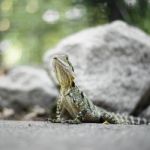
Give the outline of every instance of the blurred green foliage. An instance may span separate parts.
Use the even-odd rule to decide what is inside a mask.
[[[139,27],[148,33],[150,33],[150,2],[147,0],[0,0],[0,61],[2,60],[1,55],[2,51],[4,54],[3,60],[6,65],[11,66],[15,64],[40,64],[42,61],[42,57],[45,51],[54,46],[60,40],[66,36],[85,28],[101,24],[115,20],[120,19]]]
[[[54,46],[59,40],[68,35],[72,33],[82,29],[88,26],[87,19],[81,11],[84,11],[84,7],[78,6],[73,6],[71,1],[65,0],[57,1],[59,0],[2,0],[0,2],[0,36],[1,44],[3,41],[3,47],[7,49],[6,52],[9,56],[12,52],[17,53],[7,58],[10,59],[10,57],[19,57],[14,59],[14,61],[20,61],[17,63],[25,64],[23,63],[29,64],[40,63],[42,60],[42,56],[45,51],[50,48]],[[72,14],[72,19],[71,17]]]
[[[101,20],[100,16],[104,16],[108,22],[110,22],[116,20],[123,20],[128,23],[132,25],[136,26],[142,29],[146,32],[150,34],[150,0],[74,0],[74,4],[83,4],[87,9],[88,18],[91,18],[92,15],[92,19],[93,20],[89,19],[91,25],[92,24],[93,26],[93,22],[95,24],[99,23],[100,18]]]

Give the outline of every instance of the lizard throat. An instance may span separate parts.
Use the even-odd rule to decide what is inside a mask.
[[[61,89],[66,90],[68,90],[70,87],[71,89],[71,87],[73,83],[74,78],[71,72],[64,66],[56,61],[55,63],[54,61],[54,69],[56,76],[57,79],[61,88]]]

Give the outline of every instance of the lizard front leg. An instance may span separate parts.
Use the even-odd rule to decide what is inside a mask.
[[[54,123],[62,123],[63,119],[61,117],[62,111],[63,113],[62,101],[60,97],[59,97],[57,101],[56,115],[56,119],[53,119],[49,118],[48,120]]]

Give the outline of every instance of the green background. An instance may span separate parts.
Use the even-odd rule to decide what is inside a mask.
[[[150,2],[147,0],[111,0],[0,0],[0,62],[1,66],[8,67],[12,67],[19,64],[34,64],[38,65],[42,63],[42,59],[44,52],[53,47],[63,38],[71,34],[86,28],[96,26],[116,20],[122,20],[132,25],[136,26],[140,28],[149,34],[150,32]]]

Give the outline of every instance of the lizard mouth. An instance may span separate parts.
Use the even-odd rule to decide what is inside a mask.
[[[56,57],[53,58],[53,63],[54,69],[58,70],[56,69],[64,70],[64,71],[69,73],[70,75],[74,76],[74,73],[70,67],[69,64],[68,64],[65,62],[61,60]]]
[[[64,63],[64,62],[60,60],[56,57],[53,58],[53,63],[54,69],[57,69],[58,68],[62,70],[62,69],[67,71],[68,69],[69,71],[69,65]]]

